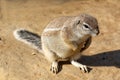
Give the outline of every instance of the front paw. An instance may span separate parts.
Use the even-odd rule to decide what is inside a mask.
[[[73,44],[72,47],[73,51],[75,51],[78,47],[78,45],[74,42],[71,43]]]
[[[58,73],[58,71],[59,67],[58,62],[52,62],[52,64],[50,70],[51,71],[56,74]]]

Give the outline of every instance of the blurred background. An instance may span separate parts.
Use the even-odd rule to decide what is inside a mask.
[[[52,79],[59,80],[108,80],[119,80],[120,78],[120,60],[119,62],[120,56],[120,0],[0,0],[0,80],[54,80]],[[100,34],[96,37],[93,38],[93,41],[90,47],[84,52],[83,53],[84,56],[82,60],[81,60],[83,64],[85,64],[93,68],[93,70],[88,74],[86,74],[71,65],[63,65],[63,69],[62,70],[58,75],[54,75],[49,71],[49,67],[50,63],[46,61],[46,59],[42,56],[35,50],[24,44],[16,40],[13,36],[13,32],[15,29],[22,28],[29,30],[40,35],[41,34],[43,30],[50,21],[57,17],[64,16],[73,16],[81,14],[82,13],[86,13],[91,15],[97,18],[99,25],[100,30]],[[34,54],[36,55],[31,55]]]

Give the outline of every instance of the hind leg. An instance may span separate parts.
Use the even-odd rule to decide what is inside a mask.
[[[51,62],[51,66],[50,71],[51,71],[56,74],[58,73],[59,66],[58,63],[57,59],[58,57],[52,52],[45,52],[50,55],[46,55],[47,60]]]
[[[59,70],[59,66],[57,61],[53,61],[51,65],[50,71],[51,71],[56,74],[57,74]]]
[[[50,71],[51,71],[56,74],[58,73],[59,67],[57,59],[58,61],[58,56],[57,56],[55,52],[54,54],[54,52],[50,50],[46,47],[43,45],[43,48],[44,54],[46,58],[50,63],[51,61],[51,66]]]

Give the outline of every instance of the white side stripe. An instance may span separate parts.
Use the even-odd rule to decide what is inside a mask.
[[[58,31],[62,29],[60,28],[47,28],[43,31],[45,32],[52,31]]]

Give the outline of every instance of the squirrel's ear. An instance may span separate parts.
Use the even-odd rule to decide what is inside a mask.
[[[80,24],[80,20],[77,20],[76,24],[78,24],[76,25]]]

